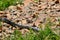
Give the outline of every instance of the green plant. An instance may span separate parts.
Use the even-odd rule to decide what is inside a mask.
[[[21,4],[23,3],[23,0],[0,0],[0,10],[5,10],[8,6],[12,5],[16,5],[17,3],[17,2]]]
[[[34,2],[38,2],[40,0],[34,0]]]
[[[29,31],[31,32],[24,34],[26,35],[22,35],[20,31],[19,30],[15,30],[13,34],[11,35],[14,35],[12,38],[10,34],[10,37],[7,39],[14,40],[60,40],[60,36],[56,34],[51,30],[50,25],[48,22],[45,26],[44,30],[41,29],[39,32],[35,32],[32,30]]]

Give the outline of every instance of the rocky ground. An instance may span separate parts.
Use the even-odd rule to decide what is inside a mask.
[[[42,24],[43,26],[49,21],[52,23],[56,24],[51,26],[53,27],[51,28],[60,28],[60,22],[59,24],[60,18],[60,0],[56,1],[58,0],[46,0],[42,1],[42,0],[38,2],[34,2],[33,0],[25,0],[23,5],[17,4],[19,5],[14,6],[10,6],[6,9],[4,11],[0,11],[0,17],[5,17],[11,21],[16,23],[19,24],[26,25],[40,27],[38,26]],[[9,34],[14,33],[12,32],[16,29],[20,30],[20,28],[16,27],[17,28],[10,26],[10,25],[3,22],[2,25],[2,35],[0,32],[0,35],[6,36],[11,35]],[[23,30],[22,34],[25,30],[26,31],[28,32],[30,30],[25,29],[21,29],[22,32]],[[58,32],[59,34],[60,30],[56,32]],[[7,33],[8,35],[6,35]],[[3,36],[3,38],[4,38],[4,37]]]

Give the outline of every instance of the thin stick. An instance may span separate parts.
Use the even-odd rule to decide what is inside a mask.
[[[35,31],[39,31],[40,29],[36,27],[33,27],[22,25],[17,24],[11,21],[6,18],[0,18],[0,20],[1,20],[6,23],[9,24],[14,27],[18,26],[18,27],[22,28],[31,29]]]

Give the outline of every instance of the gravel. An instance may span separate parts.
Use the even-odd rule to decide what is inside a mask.
[[[40,24],[43,24],[47,22],[47,19],[50,19],[50,21],[54,23],[54,21],[53,20],[57,19],[58,20],[58,18],[60,18],[60,3],[58,1],[51,1],[51,0],[48,0],[48,2],[45,0],[43,1],[41,0],[42,1],[37,3],[36,2],[29,2],[28,5],[26,5],[25,4],[22,6],[18,4],[18,6],[16,5],[16,6],[10,6],[6,10],[3,11],[2,12],[0,11],[0,17],[6,17],[8,19],[16,23],[18,23],[18,24],[22,24],[22,25],[36,26],[39,27]],[[6,25],[2,27],[4,31],[5,29],[6,33],[10,33],[13,32],[14,30],[12,30],[17,28],[13,28],[11,29],[9,28],[10,27],[10,25],[8,25],[4,23],[2,25]],[[58,23],[56,25],[59,24],[60,25],[59,23],[59,21],[55,21],[56,22]],[[6,29],[4,27],[6,27]],[[4,15],[6,15],[4,16]],[[55,25],[53,27],[55,26]],[[11,26],[11,27],[13,27]],[[9,27],[7,28],[7,27]],[[25,6],[24,6],[25,5]],[[6,14],[5,14],[6,13]],[[2,15],[2,16],[1,15]],[[6,16],[7,16],[7,17]],[[60,26],[59,26],[60,27]],[[58,27],[57,27],[58,28]],[[20,29],[19,30],[20,30]]]

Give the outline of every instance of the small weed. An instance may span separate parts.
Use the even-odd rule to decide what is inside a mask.
[[[0,10],[5,10],[8,6],[12,5],[16,5],[18,1],[19,4],[21,4],[23,3],[23,0],[0,0]]]

